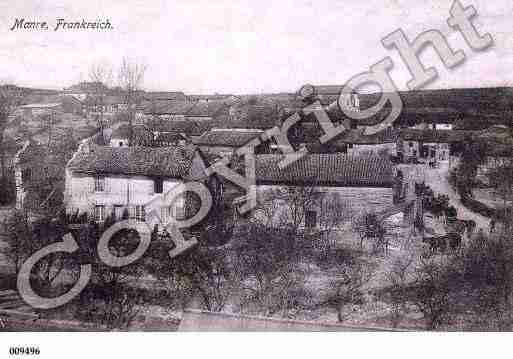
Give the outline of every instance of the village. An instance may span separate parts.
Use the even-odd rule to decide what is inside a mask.
[[[7,315],[12,326],[50,328],[108,330],[186,330],[202,320],[200,313],[213,318],[205,321],[230,327],[232,315],[246,316],[248,322],[273,318],[302,321],[345,330],[349,328],[449,329],[470,330],[512,329],[513,305],[507,293],[511,281],[512,247],[513,90],[505,87],[410,91],[399,92],[404,108],[392,125],[368,135],[365,128],[381,123],[391,109],[387,107],[371,118],[356,120],[347,117],[344,108],[357,112],[379,102],[380,93],[341,95],[342,85],[306,85],[289,93],[245,95],[219,94],[188,94],[178,91],[144,91],[141,84],[146,68],[124,61],[125,81],[109,86],[101,68],[91,70],[91,79],[61,90],[30,89],[7,84],[1,87],[1,150],[0,317]],[[46,310],[29,307],[16,292],[16,276],[26,259],[45,246],[59,241],[70,232],[81,248],[71,256],[52,254],[32,268],[32,284],[42,296],[55,297],[69,290],[78,279],[80,264],[87,263],[94,269],[91,281],[81,294],[64,306]],[[146,222],[152,230],[147,255],[123,268],[108,267],[98,259],[95,246],[104,231],[118,221]],[[177,186],[192,181],[202,183],[212,196],[212,208],[202,221],[182,231],[188,248],[172,259],[167,254],[179,245],[162,222],[169,218],[188,219],[198,210],[198,198],[191,194],[160,204],[158,220],[149,217],[148,203]],[[243,175],[248,170],[239,150],[250,147],[254,157],[256,206],[247,212],[240,211],[247,194],[240,185],[205,170],[219,160],[227,161],[228,167]],[[275,128],[282,128],[292,114],[300,119],[285,130],[291,148],[305,155],[282,169],[283,143],[263,134]],[[302,110],[313,105],[326,113],[333,124],[349,123],[349,127],[325,144],[319,140],[324,131],[313,114]],[[113,255],[126,256],[137,248],[138,231],[123,229],[114,235],[110,250]]]

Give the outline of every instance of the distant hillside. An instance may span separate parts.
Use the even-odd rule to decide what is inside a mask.
[[[446,108],[467,113],[477,113],[504,110],[513,110],[513,88],[507,87],[496,87],[492,88],[445,89],[412,91],[400,91],[399,93],[404,107],[411,108]],[[371,94],[359,94],[361,108],[366,108],[376,103],[380,97],[381,93],[375,93]]]

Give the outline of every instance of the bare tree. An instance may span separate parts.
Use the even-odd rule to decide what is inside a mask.
[[[15,211],[13,214],[4,220],[4,230],[6,234],[5,240],[6,244],[2,251],[5,256],[14,266],[16,273],[18,273],[23,263],[32,252],[32,244],[33,240],[32,229],[27,213],[20,211]]]
[[[19,271],[24,261],[37,251],[51,244],[62,240],[62,237],[67,233],[67,229],[61,218],[57,218],[43,217],[32,223],[25,212],[16,211],[5,222],[7,235],[6,238],[7,245],[4,253],[8,257],[15,267],[16,271]],[[73,259],[61,253],[52,253],[36,263],[32,270],[32,278],[36,291],[44,296],[53,295],[61,283],[56,280],[66,267],[69,266]]]
[[[257,224],[252,224],[247,232],[243,233],[232,245],[232,255],[236,263],[234,267],[235,273],[241,286],[240,306],[242,311],[269,316],[278,314],[283,317],[291,317],[304,303],[307,298],[305,286],[305,270],[300,266],[295,254],[290,252],[289,243],[296,240],[290,230],[286,231]]]
[[[459,282],[453,277],[458,274],[450,258],[440,257],[433,257],[427,258],[421,257],[420,264],[415,268],[412,302],[425,317],[427,329],[431,330],[435,330],[441,325],[448,322],[451,317],[451,310],[453,303],[451,300],[451,291],[453,290],[454,284]]]
[[[477,317],[483,320],[481,324],[487,328],[503,330],[511,330],[513,323],[513,244],[510,235],[501,231],[496,234],[488,236],[481,232],[471,237],[468,245],[464,247],[463,256],[463,275],[466,283],[479,298],[477,305]]]
[[[387,230],[383,222],[375,212],[368,212],[354,218],[352,225],[353,229],[358,235],[360,242],[360,248],[363,248],[363,244],[364,240],[370,240],[372,244],[372,248],[375,253],[380,252],[387,254],[388,250],[388,235]]]
[[[138,260],[127,266],[115,268],[105,264],[99,259],[96,248],[102,229],[109,227],[105,223],[102,228],[92,222],[81,227],[76,236],[79,240],[82,254],[93,266],[93,275],[89,284],[77,299],[78,304],[75,313],[79,318],[100,323],[110,329],[124,329],[129,327],[139,313],[139,305],[142,300],[142,294],[135,284],[139,282],[144,274],[143,260]],[[119,230],[110,241],[109,250],[115,256],[122,257],[134,252],[139,240],[139,234],[134,230]],[[114,220],[110,218],[105,222],[110,222]]]
[[[150,248],[146,263],[146,267],[150,274],[154,274],[167,288],[171,295],[179,295],[183,306],[189,305],[195,298],[199,299],[202,307],[209,311],[219,312],[225,307],[235,285],[232,266],[225,251],[215,248],[210,248],[201,243],[193,251],[169,261],[168,250],[163,251],[162,248],[168,246],[169,242],[156,243]]]
[[[513,156],[494,161],[495,165],[487,174],[491,186],[496,196],[502,200],[502,209],[497,213],[499,218],[503,224],[503,228],[504,232],[509,233],[513,232]]]
[[[282,201],[283,205],[283,211],[281,211],[281,224],[291,228],[295,234],[299,234],[301,228],[306,225],[306,215],[308,210],[313,208],[318,202],[322,195],[317,189],[315,184],[307,186],[300,186],[283,188],[279,190],[278,199]]]
[[[413,256],[408,256],[404,257],[398,258],[392,263],[392,266],[389,272],[386,276],[390,284],[390,296],[392,308],[392,314],[391,321],[394,328],[398,326],[404,313],[407,311],[408,287],[411,277],[410,273],[413,261]]]
[[[319,199],[319,225],[320,233],[316,245],[322,256],[322,259],[327,259],[335,244],[331,237],[334,231],[338,229],[347,221],[348,221],[351,215],[351,210],[342,199],[338,193],[336,193],[332,196],[324,195]]]
[[[90,81],[95,84],[94,89],[93,99],[95,107],[99,113],[96,116],[97,124],[101,134],[104,136],[104,129],[105,125],[104,120],[104,112],[106,103],[106,99],[108,88],[111,84],[113,77],[113,72],[111,66],[105,63],[97,63],[92,65],[89,71],[89,75]]]
[[[350,314],[347,311],[347,305],[355,305],[362,304],[364,300],[364,295],[363,288],[372,278],[374,274],[373,270],[368,264],[361,261],[357,261],[353,263],[346,263],[337,278],[330,283],[330,288],[332,292],[327,303],[337,309],[339,323],[346,320]]]
[[[138,93],[141,89],[147,67],[148,66],[139,60],[124,57],[120,66],[118,76],[119,84],[124,91],[125,98],[130,129],[130,134],[129,143],[133,143],[133,123],[135,114],[134,111]]]

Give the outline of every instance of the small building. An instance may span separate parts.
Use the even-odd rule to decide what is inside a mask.
[[[92,94],[102,93],[106,93],[110,90],[102,82],[94,81],[88,82],[84,81],[77,84],[75,84],[67,88],[63,89],[63,93],[69,95],[73,96],[82,101],[86,100],[87,97]]]
[[[354,155],[368,155],[393,156],[397,156],[397,142],[399,135],[399,131],[391,127],[390,127],[371,135],[365,135],[363,129],[351,130],[346,131],[336,138],[335,143],[337,147],[342,149],[345,144],[347,154]]]
[[[226,125],[223,127],[250,129],[258,129],[265,130],[280,126],[279,115],[279,107],[275,105],[257,105],[238,103],[229,107],[228,118],[225,119]]]
[[[119,113],[124,112],[128,110],[128,105],[126,99],[122,96],[97,94],[90,94],[84,101],[86,111],[89,117],[93,117],[102,115],[106,117],[112,117]],[[134,108],[137,106],[133,103],[132,106]]]
[[[168,132],[164,133],[158,133],[154,135],[154,139],[153,144],[154,147],[161,147],[180,146],[184,146],[191,143],[191,139],[186,136],[185,134],[177,132]]]
[[[288,223],[294,219],[294,213],[290,213],[291,207],[287,205],[287,198],[279,198],[276,193],[285,194],[302,189],[309,188],[313,196],[304,202],[307,208],[303,208],[301,218],[302,226],[313,228],[333,214],[329,211],[331,205],[343,205],[346,210],[354,214],[366,211],[381,212],[393,206],[394,198],[394,182],[395,170],[393,164],[386,158],[375,156],[350,156],[343,154],[308,154],[282,169],[279,164],[284,155],[256,155],[256,190],[258,203],[265,205],[273,202],[272,218],[266,218],[273,223],[284,221]],[[268,216],[270,211],[257,209],[253,214],[253,218],[258,218],[264,214]]]
[[[153,132],[147,126],[143,125],[133,125],[131,128],[129,124],[123,123],[113,130],[109,140],[110,147],[117,147],[140,146],[145,146],[149,147],[153,146],[153,141],[155,136]]]
[[[156,136],[166,133],[169,134],[175,134],[177,133],[182,135],[186,138],[189,138],[193,140],[198,138],[206,132],[215,127],[215,123],[210,121],[192,120],[174,120],[170,121],[165,119],[157,118],[153,118],[145,122],[147,126]]]
[[[209,102],[236,102],[240,100],[237,96],[229,94],[221,94],[201,95],[197,95],[191,94],[193,95],[187,95],[187,101],[192,102],[206,103]]]
[[[30,117],[36,116],[40,116],[55,113],[63,113],[63,107],[61,102],[54,102],[52,103],[33,103],[25,105],[20,106],[20,108],[23,112],[23,115]]]
[[[200,120],[205,121],[212,120],[223,115],[228,115],[230,106],[223,102],[217,101],[209,101],[205,102],[199,101],[189,108],[185,114],[184,118],[190,120]]]
[[[188,112],[195,104],[184,101],[170,100],[153,100],[151,101],[145,101],[138,107],[137,112],[139,113],[139,117],[146,119],[158,118],[162,120],[184,120]]]
[[[205,133],[201,136],[193,141],[205,153],[222,156],[226,156],[230,157],[234,154],[236,150],[246,145],[253,140],[259,138],[265,132],[259,129],[225,129],[215,128]],[[255,153],[265,153],[267,147],[267,143],[262,143],[254,148]]]
[[[170,147],[179,145],[184,146],[191,143],[191,139],[186,134],[175,131],[169,132],[163,132],[157,131],[145,125],[138,124],[133,125],[131,129],[129,124],[123,123],[115,129],[112,132],[109,143],[111,147],[124,147],[133,146],[156,147]]]
[[[305,101],[310,102],[317,100],[324,106],[327,106],[335,104],[338,106],[342,106],[355,112],[359,111],[360,103],[358,94],[354,91],[349,94],[341,94],[344,87],[343,85],[319,85],[315,86],[307,84],[302,87],[299,92],[299,96]]]
[[[442,162],[449,161],[450,157],[450,144],[464,141],[465,137],[469,135],[470,131],[458,130],[427,130],[411,129],[407,129],[401,129],[397,144],[397,150],[399,157],[402,157],[405,162],[414,161],[418,161],[423,163],[434,162]]]

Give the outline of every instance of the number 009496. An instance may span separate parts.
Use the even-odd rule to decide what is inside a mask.
[[[35,355],[39,355],[40,351],[39,347],[25,347],[19,346],[21,347],[10,347],[9,349],[9,353],[11,356],[15,356],[28,355],[26,356]]]

